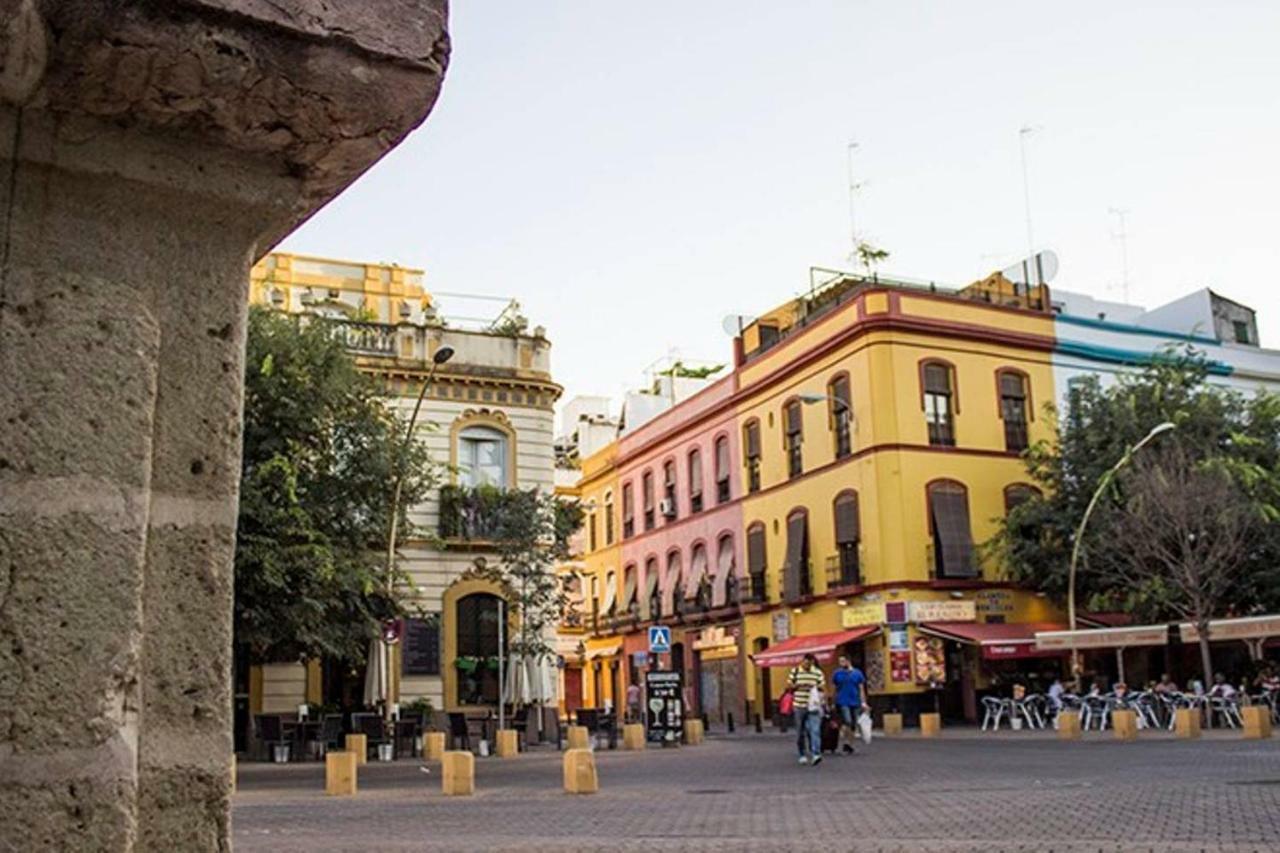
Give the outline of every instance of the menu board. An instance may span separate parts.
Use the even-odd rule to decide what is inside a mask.
[[[659,671],[646,673],[646,737],[648,741],[666,744],[680,742],[683,732],[682,676],[680,672]]]
[[[440,675],[440,635],[438,614],[425,619],[405,619],[404,637],[402,648],[402,675],[410,676]]]
[[[945,648],[943,640],[936,637],[918,636],[914,639],[912,654],[914,658],[916,683],[929,683],[940,684],[945,682],[946,673],[945,658]]]
[[[889,653],[890,661],[890,675],[893,682],[898,683],[910,682],[912,678],[911,655],[910,651],[893,651]]]

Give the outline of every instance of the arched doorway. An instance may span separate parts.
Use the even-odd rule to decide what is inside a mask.
[[[455,606],[457,689],[457,704],[462,705],[497,705],[499,698],[499,624],[501,609],[499,596],[490,593],[476,592],[459,598]]]

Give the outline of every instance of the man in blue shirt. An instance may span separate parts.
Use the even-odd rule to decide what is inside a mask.
[[[850,659],[845,655],[841,655],[833,679],[835,691],[835,701],[841,725],[840,738],[843,742],[841,749],[845,755],[853,754],[854,750],[853,744],[857,738],[855,726],[857,717],[860,711],[870,709],[864,702],[863,690],[866,676],[857,668],[852,666]]]

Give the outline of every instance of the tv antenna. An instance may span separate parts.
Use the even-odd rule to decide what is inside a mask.
[[[1027,138],[1042,129],[1037,125],[1024,125],[1019,130],[1020,152],[1024,194],[1024,205],[1027,240],[1027,254],[1029,258],[1035,255],[1035,247],[1032,224],[1031,199],[1029,185],[1029,174],[1027,156]]]
[[[1126,217],[1129,212],[1128,209],[1110,207],[1107,212],[1117,218],[1119,227],[1118,231],[1113,231],[1111,235],[1114,240],[1118,241],[1120,247],[1121,269],[1121,281],[1122,301],[1127,304],[1129,300],[1129,276],[1127,252],[1127,236]]]
[[[860,182],[855,179],[854,171],[854,157],[860,145],[857,141],[850,141],[847,145],[847,177],[851,248],[848,261],[856,264],[859,244],[856,213],[856,202],[857,194],[866,186],[865,182]]]

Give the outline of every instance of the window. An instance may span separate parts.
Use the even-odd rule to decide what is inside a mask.
[[[856,492],[848,491],[837,496],[834,503],[836,554],[836,571],[829,575],[828,582],[840,586],[856,585],[860,582],[859,565],[860,524],[858,500]]]
[[[969,578],[978,575],[975,567],[966,488],[955,481],[938,481],[928,486],[928,501],[930,517],[930,528],[933,541],[933,570],[937,578]]]
[[[1249,323],[1237,320],[1232,322],[1235,342],[1245,344],[1251,343],[1250,336],[1250,332]]]
[[[784,446],[787,454],[788,466],[788,476],[793,478],[801,474],[803,469],[802,458],[802,419],[801,402],[797,400],[792,400],[784,406],[783,414],[784,428]]]
[[[760,425],[758,420],[752,420],[744,426],[745,461],[748,491],[752,493],[759,491],[761,487],[761,478],[760,474],[761,464],[760,456],[761,452]]]
[[[665,519],[673,520],[678,516],[677,500],[676,467],[674,460],[668,460],[663,466],[664,488],[663,486],[664,506],[662,512]]]
[[[786,555],[783,567],[784,599],[788,604],[793,603],[812,594],[812,587],[809,568],[809,554],[807,514],[804,510],[797,510],[787,517],[787,532]]]
[[[829,415],[833,434],[834,454],[837,459],[849,456],[851,452],[850,424],[852,419],[851,396],[848,376],[843,374],[834,378],[828,387]]]
[[[633,488],[631,483],[623,484],[622,497],[623,527],[623,539],[631,538],[634,534],[635,530],[634,513],[634,501]]]
[[[754,602],[763,602],[767,600],[765,581],[766,574],[766,532],[763,524],[758,522],[749,527],[747,533],[747,567],[750,586],[749,599]]]
[[[633,564],[624,567],[624,587],[621,610],[623,614],[632,617],[637,616],[639,611],[637,596],[637,567]]]
[[[675,614],[683,598],[683,579],[681,554],[677,549],[668,553],[667,562],[666,581],[662,593],[661,612],[665,614]]]
[[[1028,427],[1027,382],[1024,375],[1007,370],[998,372],[998,383],[1000,398],[1000,415],[1004,423],[1006,449],[1012,452],[1022,452],[1028,448]]]
[[[708,559],[705,544],[699,543],[694,545],[691,554],[691,570],[690,579],[694,596],[688,596],[689,584],[686,585],[686,598],[692,597],[696,599],[697,608],[704,610],[709,609],[711,605],[712,588],[708,565]]]
[[[508,484],[507,458],[508,438],[504,432],[488,427],[474,426],[463,429],[459,435],[458,460],[459,480],[462,485],[473,488],[484,485],[505,488]]]
[[[598,549],[597,530],[597,515],[593,512],[588,515],[588,531],[589,551],[594,552]]]
[[[642,477],[642,495],[644,523],[644,530],[649,531],[654,529],[656,522],[654,499],[654,487],[652,471],[645,471]]]
[[[719,539],[717,553],[717,569],[713,595],[712,606],[719,606],[736,604],[738,600],[737,587],[737,580],[735,568],[733,540],[732,535],[726,534]]]
[[[659,565],[657,557],[649,557],[645,563],[645,592],[640,601],[642,618],[655,620],[660,618],[662,611],[659,590]]]
[[[941,446],[955,446],[953,415],[953,380],[951,366],[937,362],[928,362],[923,365],[923,401],[930,445]]]
[[[605,545],[608,546],[613,544],[615,536],[613,493],[607,491],[604,501],[605,527]]]
[[[1006,515],[1019,505],[1031,499],[1041,497],[1042,493],[1036,487],[1025,484],[1011,484],[1004,489],[1004,503]]]
[[[717,493],[717,504],[727,503],[731,498],[729,441],[728,436],[721,436],[716,441],[714,446],[715,456],[715,473]]]
[[[768,349],[777,344],[781,337],[779,329],[776,325],[758,324],[759,351],[763,351]]]
[[[690,502],[690,509],[691,513],[701,512],[703,508],[703,481],[701,457],[698,448],[690,451],[688,458],[688,467]]]

